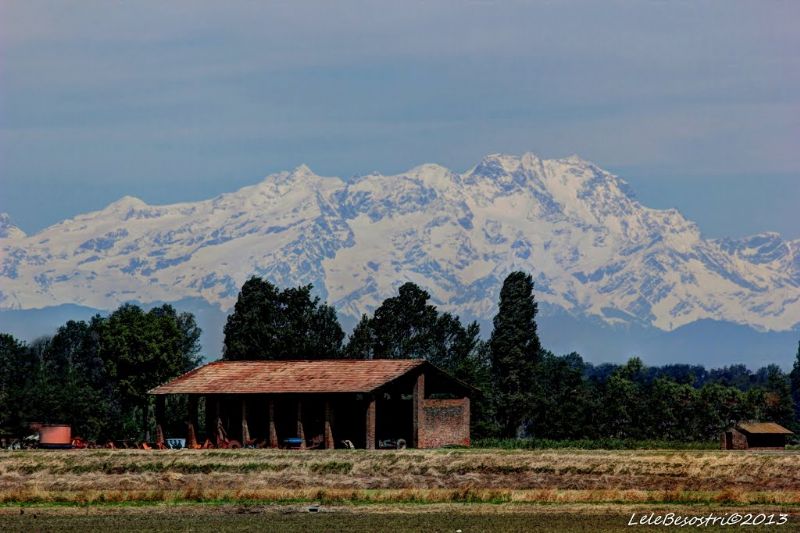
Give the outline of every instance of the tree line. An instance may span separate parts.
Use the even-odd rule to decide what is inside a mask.
[[[0,430],[16,435],[25,435],[30,422],[71,424],[74,434],[93,440],[142,440],[149,429],[148,416],[152,407],[147,391],[161,383],[196,367],[200,362],[199,329],[191,313],[179,313],[169,304],[146,311],[135,305],[123,305],[106,317],[98,315],[87,321],[68,321],[51,337],[42,337],[28,345],[7,334],[0,334]],[[178,405],[170,405],[172,417],[184,417]]]
[[[546,439],[619,438],[703,441],[716,439],[720,431],[736,421],[753,419],[771,421],[800,430],[800,343],[793,371],[788,375],[774,364],[752,372],[743,365],[708,370],[701,365],[669,365],[647,368],[638,357],[623,365],[587,363],[576,353],[558,356],[541,347],[535,318],[538,311],[531,275],[514,271],[503,282],[490,338],[483,341],[476,321],[464,325],[458,316],[436,310],[427,292],[411,282],[401,286],[396,295],[386,299],[371,315],[363,315],[346,341],[334,309],[312,296],[312,286],[281,290],[261,278],[247,280],[225,328],[224,359],[405,358],[423,358],[479,390],[472,402],[473,435],[477,437],[513,437],[530,436]]]
[[[752,419],[774,421],[796,430],[800,428],[800,343],[793,370],[788,374],[773,364],[753,372],[741,365],[709,370],[700,365],[669,365],[648,368],[636,357],[622,365],[586,363],[579,354],[556,355],[542,347],[537,334],[534,282],[529,274],[514,271],[504,280],[490,338],[482,340],[477,322],[463,323],[457,315],[437,310],[426,291],[412,283],[405,283],[370,315],[365,314],[347,337],[333,308],[313,295],[312,285],[281,289],[257,276],[245,282],[224,328],[224,360],[351,358],[422,358],[478,389],[472,403],[473,437],[565,439],[623,438],[704,441],[716,439],[720,431],[736,421]],[[106,317],[96,316],[87,322],[69,321],[53,337],[39,339],[28,345],[8,335],[0,335],[0,429],[17,430],[30,421],[71,423],[77,433],[91,439],[142,439],[148,430],[146,416],[152,407],[146,391],[199,365],[199,330],[191,314],[177,312],[168,304],[146,312],[134,305],[124,305]],[[175,396],[167,407],[167,415],[177,426],[184,415],[183,401]]]

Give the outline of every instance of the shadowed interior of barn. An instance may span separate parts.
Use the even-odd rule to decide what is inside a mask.
[[[473,389],[427,362],[420,360],[298,360],[294,361],[217,361],[198,368],[150,391],[156,398],[157,444],[177,435],[164,435],[165,400],[168,395],[182,394],[188,397],[185,435],[187,447],[236,447],[240,446],[308,448],[335,448],[352,446],[357,448],[402,447],[430,448],[452,445],[468,446],[470,442],[470,395]],[[204,412],[203,420],[198,420],[200,411]]]

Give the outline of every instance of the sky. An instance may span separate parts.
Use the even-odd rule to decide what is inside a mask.
[[[78,213],[99,209],[127,194],[155,204],[204,199],[257,182],[267,174],[307,163],[317,174],[347,177],[371,172],[396,173],[429,161],[463,172],[489,153],[533,153],[549,158],[578,154],[625,178],[646,206],[678,208],[710,237],[737,236],[776,230],[787,238],[800,239],[800,31],[800,2],[771,0],[735,1],[428,1],[384,2],[372,1],[174,2],[0,0],[0,209],[29,234]]]

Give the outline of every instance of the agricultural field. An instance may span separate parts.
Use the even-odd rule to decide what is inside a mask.
[[[0,530],[28,530],[101,529],[194,530],[201,524],[222,530],[263,530],[266,524],[283,531],[373,531],[378,523],[381,529],[395,531],[611,531],[625,528],[632,513],[669,512],[684,515],[746,513],[789,514],[785,531],[800,529],[800,452],[729,452],[698,450],[667,451],[535,450],[459,449],[386,451],[177,450],[161,451],[120,450],[0,451]]]

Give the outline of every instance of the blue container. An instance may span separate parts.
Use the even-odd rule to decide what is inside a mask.
[[[181,449],[185,448],[186,444],[186,438],[167,438],[166,443],[167,447],[171,449]]]

